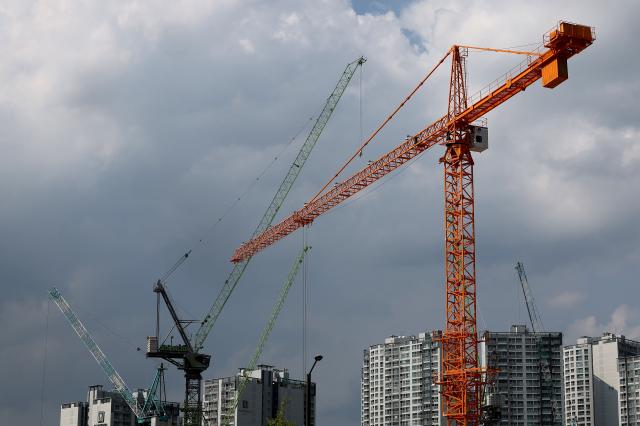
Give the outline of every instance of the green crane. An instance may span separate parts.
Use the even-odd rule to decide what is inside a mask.
[[[310,154],[355,72],[358,66],[362,65],[366,60],[363,56],[348,64],[337,84],[327,101],[289,170],[260,221],[253,234],[252,238],[260,234],[270,226],[301,171]],[[238,283],[251,259],[249,258],[244,261],[235,264],[208,313],[203,320],[200,327],[195,336],[194,347],[196,351],[200,350],[203,346],[209,333],[217,320],[228,299]]]
[[[165,421],[167,417],[164,406],[161,401],[156,395],[160,387],[163,375],[164,368],[162,365],[158,370],[151,386],[147,392],[146,399],[144,403],[129,389],[124,380],[116,370],[67,302],[56,287],[49,289],[49,297],[56,304],[85,346],[100,366],[114,387],[115,391],[119,393],[136,417],[137,423],[141,424],[150,425],[152,417],[156,417]]]
[[[310,247],[304,247],[300,252],[296,258],[285,281],[282,286],[279,297],[273,308],[269,319],[262,332],[258,341],[258,344],[252,357],[239,379],[238,386],[233,399],[222,409],[224,410],[221,414],[221,424],[229,426],[233,424],[233,420],[235,415],[235,411],[249,380],[247,373],[255,369],[261,356],[266,342],[285,303],[288,293],[294,282],[306,254]]]
[[[163,345],[159,341],[158,330],[159,326],[156,327],[156,336],[149,338],[147,356],[163,358],[185,371],[185,402],[183,408],[183,426],[200,426],[202,420],[201,373],[209,367],[210,356],[201,352],[207,337],[228,299],[238,283],[250,260],[250,258],[243,262],[235,264],[217,297],[193,338],[190,340],[183,325],[190,322],[179,318],[173,307],[163,280],[159,280],[153,290],[162,297],[174,323],[174,327],[178,330],[183,341],[181,345]],[[357,68],[365,62],[365,58],[361,57],[348,64],[333,91],[329,97],[294,161],[254,232],[253,237],[262,232],[270,226],[297,178]],[[172,272],[187,258],[190,252],[187,252],[173,267]]]

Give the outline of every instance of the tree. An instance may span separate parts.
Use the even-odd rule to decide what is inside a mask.
[[[278,410],[276,417],[268,420],[268,426],[295,426],[293,422],[288,421],[285,416],[285,410],[287,402],[286,400],[283,400]]]

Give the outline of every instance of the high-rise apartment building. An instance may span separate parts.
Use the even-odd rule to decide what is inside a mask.
[[[60,420],[60,426],[136,426],[136,418],[132,411],[118,392],[112,391],[105,391],[101,385],[89,386],[86,402],[79,402],[65,403],[61,405]],[[179,403],[167,403],[165,408],[169,417],[165,419],[151,418],[151,426],[178,426],[179,420]],[[136,395],[143,404],[145,395],[143,390],[139,390]]]
[[[501,332],[485,331],[480,347],[481,365],[493,370],[491,385],[488,389],[488,399],[494,410],[499,414],[499,425],[562,425],[562,332],[530,332],[525,325],[513,325],[509,332]]]
[[[243,393],[232,413],[233,418],[227,424],[235,426],[266,426],[269,419],[276,417],[278,410],[283,406],[286,419],[296,425],[303,425],[305,421],[306,382],[291,379],[286,369],[280,370],[268,365],[260,365],[257,369],[246,372],[249,378]],[[228,408],[233,403],[244,370],[240,369],[236,376],[209,380],[204,381],[203,426],[220,426]],[[311,383],[311,426],[315,425],[315,383]]]
[[[618,358],[618,369],[620,381],[619,398],[619,412],[620,426],[640,425],[640,356],[630,356],[626,357]]]
[[[592,363],[593,357],[591,339],[587,337],[583,337],[578,339],[576,344],[565,347],[563,351],[564,357],[564,385],[565,407],[565,417],[570,424],[583,425],[592,425],[594,416],[593,397],[593,376]]]
[[[619,370],[620,360],[640,354],[640,342],[610,333],[604,333],[602,337],[597,338],[585,337],[579,338],[575,345],[566,346],[563,351],[564,355],[564,377],[565,417],[568,424],[583,425],[599,425],[622,424],[620,415],[622,408],[619,396],[621,391],[621,374]],[[628,402],[628,392],[624,380],[625,402]]]
[[[371,346],[364,350],[361,383],[361,426],[439,425],[443,424],[439,388],[435,383],[441,367],[441,345],[439,339],[442,335],[440,331],[435,331],[412,336],[392,336],[386,339],[384,343]]]

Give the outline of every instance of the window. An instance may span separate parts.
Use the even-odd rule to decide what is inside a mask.
[[[242,408],[244,409],[248,409],[249,407],[248,401],[247,400],[243,400],[242,403]]]
[[[100,411],[98,414],[98,422],[100,423],[104,423],[105,419],[105,413],[104,411]]]

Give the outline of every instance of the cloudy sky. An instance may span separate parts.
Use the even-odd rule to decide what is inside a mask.
[[[58,425],[59,403],[85,399],[87,386],[107,381],[53,304],[47,303],[47,288],[58,285],[132,388],[149,386],[156,365],[136,350],[154,330],[155,300],[151,285],[189,248],[193,254],[168,282],[183,317],[198,319],[207,311],[231,268],[228,259],[237,245],[248,238],[305,136],[290,141],[318,113],[346,64],[363,54],[368,60],[349,87],[280,214],[299,208],[357,147],[361,134],[372,131],[454,42],[501,48],[540,43],[542,34],[562,19],[596,26],[598,41],[569,62],[569,80],[552,91],[537,84],[488,115],[491,149],[476,156],[479,329],[503,330],[526,319],[513,265],[524,262],[546,329],[564,331],[566,344],[583,334],[597,335],[607,330],[639,338],[640,214],[640,118],[637,46],[640,4],[633,1],[606,2],[586,1],[545,2],[489,1],[207,0],[159,1],[3,0],[0,4],[0,198],[0,278],[2,285],[0,342],[0,424],[39,424],[43,406],[43,426]],[[322,352],[325,358],[317,367],[319,424],[342,426],[358,424],[361,351],[391,334],[406,335],[441,328],[444,320],[441,147],[435,147],[411,164],[344,206],[318,219],[306,235],[313,248],[308,260],[309,312],[309,355]],[[302,244],[302,234],[294,234],[255,258],[212,332],[205,348],[214,358],[206,378],[229,376],[248,361],[291,263]],[[442,69],[353,166],[361,167],[446,112],[447,67]],[[294,377],[302,378],[302,285],[297,281],[262,357],[264,363],[289,368]],[[470,93],[479,89],[519,62],[520,57],[472,52],[468,61]],[[171,398],[180,399],[184,380],[173,370],[168,375]],[[245,194],[224,219],[215,225],[240,195]],[[277,155],[278,159],[257,182],[256,178]]]

